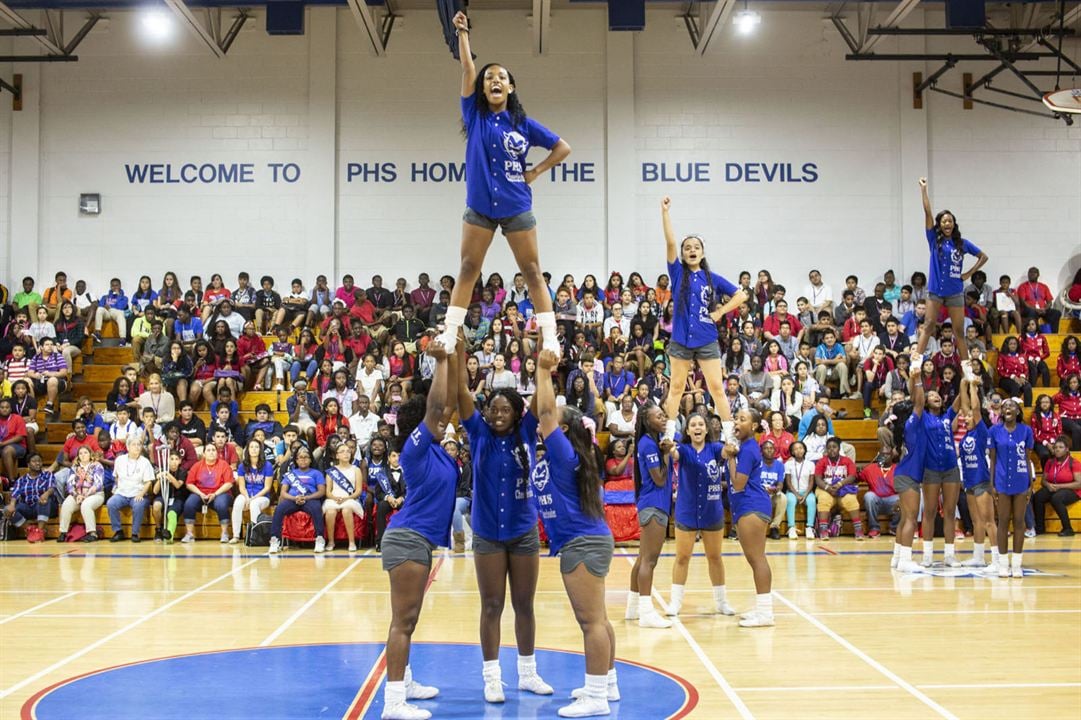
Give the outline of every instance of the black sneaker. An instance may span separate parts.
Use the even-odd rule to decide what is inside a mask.
[[[775,540],[780,539],[780,533],[778,527],[771,527],[769,531],[769,538]]]
[[[110,539],[110,542],[114,543],[122,541],[124,539],[122,531],[118,531],[118,532],[113,534]]]
[[[87,533],[83,538],[82,542],[86,543],[90,543],[97,542],[99,538],[96,532]]]
[[[61,532],[58,536],[56,542],[59,543],[63,543],[67,541],[67,533],[65,532]]]
[[[1072,527],[1067,527],[1058,532],[1058,537],[1071,537],[1075,535],[1075,533]]]
[[[133,534],[131,538],[130,539],[132,543],[139,543],[141,542],[141,538],[137,535]]]

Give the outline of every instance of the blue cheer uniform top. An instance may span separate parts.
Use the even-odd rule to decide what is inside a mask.
[[[524,535],[537,526],[537,513],[531,497],[532,491],[529,479],[529,471],[534,462],[538,422],[532,413],[527,412],[521,420],[518,432],[502,436],[494,434],[479,412],[475,412],[461,423],[469,435],[473,474],[473,499],[471,517],[473,532],[484,539],[497,542],[506,542]]]
[[[1029,467],[1029,451],[1034,447],[1034,437],[1030,426],[1019,422],[1011,433],[1001,422],[993,426],[990,431],[990,445],[996,452],[994,475],[994,485],[997,492],[1008,495],[1016,495],[1028,492],[1031,486]]]
[[[952,239],[944,238],[940,245],[937,241],[937,234],[935,228],[930,228],[925,231],[931,255],[928,279],[928,292],[943,298],[963,293],[964,284],[961,278],[964,258],[965,254],[977,256],[982,252],[977,246],[968,240],[962,238],[961,250],[957,250]]]
[[[906,421],[903,429],[905,453],[895,468],[894,477],[906,477],[917,483],[922,483],[923,477],[926,452],[926,436],[923,426],[922,414],[912,413]]]
[[[401,463],[405,484],[408,489],[403,507],[389,519],[388,529],[399,528],[413,530],[424,537],[435,546],[449,546],[451,526],[455,503],[455,492],[459,475],[457,463],[439,444],[423,421],[408,437],[401,452]]]
[[[551,150],[561,138],[528,116],[521,126],[515,127],[508,112],[493,113],[478,110],[475,96],[461,97],[461,113],[466,132],[465,176],[467,192],[466,204],[472,211],[491,218],[508,218],[532,210],[532,192],[523,175],[526,167],[526,157],[531,147],[536,145]]]
[[[604,516],[592,517],[584,513],[580,505],[577,477],[579,457],[561,429],[557,428],[545,440],[545,456],[534,465],[530,476],[533,492],[533,498],[541,517],[549,541],[550,555],[556,555],[565,543],[575,538],[585,536],[612,535]]]
[[[969,429],[959,444],[958,451],[961,467],[963,487],[967,490],[989,481],[990,475],[987,457],[987,452],[989,448],[989,432],[986,423],[981,419],[976,422],[974,427]]]
[[[735,477],[730,480],[729,492],[733,522],[737,522],[742,516],[755,512],[770,516],[772,512],[771,500],[763,484],[762,475],[763,463],[759,446],[756,440],[752,437],[742,442],[736,460],[736,474],[745,474],[748,479],[742,490],[735,490]]]
[[[700,452],[689,444],[678,444],[679,463],[678,476],[679,482],[675,505],[675,521],[690,529],[714,528],[724,522],[724,508],[722,500],[722,487],[721,468],[724,461],[721,457],[723,443],[707,442]]]
[[[367,486],[373,490],[377,485],[382,489],[383,493],[389,493],[391,488],[388,472],[388,462],[385,455],[383,460],[377,463],[369,459],[367,471]]]
[[[273,463],[265,462],[260,466],[249,467],[246,461],[238,467],[236,473],[237,480],[243,484],[248,496],[253,497],[264,490],[267,482],[272,480],[274,473]]]
[[[289,494],[294,497],[302,494],[306,496],[316,493],[319,485],[325,485],[325,478],[320,470],[310,467],[305,470],[295,467],[283,475],[281,480],[283,487],[287,488]]]
[[[671,512],[672,504],[672,483],[671,474],[667,468],[662,465],[660,449],[656,441],[650,435],[643,435],[637,446],[637,469],[640,486],[636,505],[639,511],[651,508],[658,509],[667,515]],[[650,470],[660,467],[665,476],[665,482],[659,486],[653,480]]]
[[[935,415],[925,409],[922,415],[922,424],[926,440],[925,451],[925,461],[926,469],[938,472],[945,472],[958,467],[958,459],[952,433],[952,421],[956,413],[951,409],[941,415]]]
[[[682,302],[683,264],[678,258],[667,264],[674,307],[671,340],[689,348],[698,348],[717,341],[718,337],[716,325],[709,315],[709,303],[711,295],[717,293],[733,297],[739,289],[721,275],[712,272],[709,278],[704,271],[700,269],[690,274],[686,309]]]

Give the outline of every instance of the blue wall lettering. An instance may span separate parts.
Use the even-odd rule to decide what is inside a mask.
[[[185,163],[178,165],[171,163],[150,163],[148,164],[125,164],[125,173],[130,184],[247,184],[255,182],[253,163],[205,163],[197,165],[193,163]],[[299,167],[296,174],[299,176]]]
[[[710,182],[710,164],[706,162],[686,163],[642,163],[642,182]]]
[[[725,164],[725,182],[732,183],[814,183],[820,178],[817,163],[805,163],[797,170],[792,163],[760,163],[756,162],[742,163],[729,162]]]
[[[436,183],[449,182],[463,182],[465,177],[465,163],[422,162],[411,164],[411,182],[432,182]]]
[[[359,182],[382,182],[387,183],[394,182],[397,178],[397,169],[395,163],[360,163],[352,162],[347,164],[347,182],[352,182],[359,177]]]

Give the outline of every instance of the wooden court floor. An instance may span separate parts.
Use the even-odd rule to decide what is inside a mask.
[[[683,617],[671,630],[647,630],[622,620],[627,579],[634,550],[617,549],[608,583],[609,614],[615,627],[623,700],[613,704],[613,717],[776,718],[898,717],[905,718],[1081,718],[1081,538],[1043,537],[1027,542],[1026,565],[1037,572],[1019,580],[936,574],[903,577],[888,570],[890,540],[770,541],[777,623],[775,628],[740,629],[734,618],[714,616],[703,557],[693,559]],[[248,548],[210,542],[165,546],[152,544],[34,545],[12,541],[0,545],[0,718],[203,718],[378,717],[382,675],[379,656],[389,613],[386,576],[375,553],[313,555],[297,548],[271,559]],[[480,692],[476,586],[471,556],[439,555],[415,640],[415,652],[432,658],[418,679],[442,687],[443,699],[432,708],[436,718],[552,717],[581,678],[581,657],[552,651],[581,652],[581,638],[562,587],[556,559],[543,558],[537,602],[539,671],[556,687],[556,696],[543,702],[514,702],[513,616],[508,605],[502,625],[507,706],[484,706]],[[734,542],[725,542],[728,598],[739,612],[754,604],[750,573]],[[669,546],[656,575],[662,599],[667,599],[672,559]],[[191,654],[189,666],[142,662]],[[304,711],[291,699],[327,696]],[[225,697],[242,697],[247,711],[230,710]],[[278,660],[252,649],[280,650]],[[133,663],[121,673],[97,671]],[[967,559],[971,542],[958,546]]]

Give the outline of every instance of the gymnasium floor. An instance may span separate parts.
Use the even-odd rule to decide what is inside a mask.
[[[611,707],[618,718],[834,718],[844,715],[914,718],[1081,718],[1081,540],[1050,536],[1027,542],[1025,557],[1030,573],[1022,580],[997,580],[939,568],[929,575],[899,576],[888,569],[890,540],[770,541],[777,626],[765,629],[739,629],[734,618],[714,616],[703,557],[693,560],[683,617],[671,630],[644,630],[622,619],[626,583],[634,550],[618,549],[609,580],[609,610],[615,628],[623,699]],[[387,580],[375,553],[314,555],[298,548],[272,559],[247,548],[203,541],[193,545],[28,545],[22,542],[0,543],[0,718],[54,720],[73,718],[378,718],[381,707],[382,647],[388,616]],[[509,683],[506,706],[485,706],[481,699],[480,656],[476,643],[477,598],[471,557],[443,555],[434,564],[431,587],[415,638],[413,667],[418,679],[442,688],[440,700],[423,703],[438,718],[551,717],[582,678],[581,637],[563,591],[556,559],[543,558],[537,603],[539,671],[556,689],[555,698],[517,697],[513,648],[504,648],[504,680]],[[754,600],[750,574],[734,542],[725,542],[729,593],[736,610],[748,609]],[[658,567],[658,585],[668,597],[672,547]],[[503,627],[503,643],[514,643],[509,601]]]

